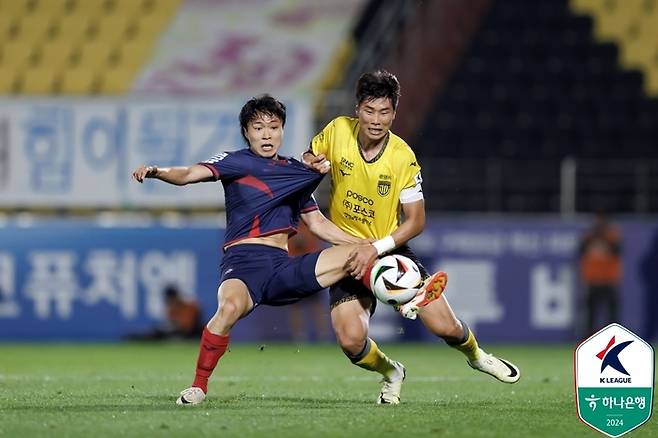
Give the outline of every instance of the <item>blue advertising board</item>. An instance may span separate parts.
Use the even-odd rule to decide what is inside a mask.
[[[164,314],[162,292],[167,285],[176,284],[187,297],[199,300],[206,319],[215,312],[223,229],[214,225],[101,227],[90,222],[40,222],[28,227],[9,224],[0,229],[0,340],[115,340],[128,333],[147,329],[162,322]],[[468,322],[483,342],[572,342],[583,337],[583,309],[576,254],[579,239],[586,226],[585,222],[529,219],[435,219],[429,220],[423,236],[411,242],[427,269],[448,271],[449,279],[446,295],[457,316]],[[658,230],[652,222],[619,222],[623,237],[623,281],[620,290],[620,323],[638,333],[645,333],[655,311],[650,287],[657,284]],[[291,340],[289,308],[260,307],[237,325],[231,335],[234,341]],[[437,340],[418,321],[404,320],[389,307],[380,303],[371,324],[371,335],[381,340]],[[328,311],[321,318],[328,318]]]

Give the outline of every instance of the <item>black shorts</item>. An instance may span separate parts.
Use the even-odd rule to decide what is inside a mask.
[[[360,300],[365,307],[369,306],[371,316],[375,311],[377,301],[371,291],[362,284],[361,280],[357,280],[352,277],[346,277],[330,287],[330,308],[332,309],[342,303],[354,300]],[[429,277],[429,273],[419,260],[413,251],[407,245],[403,245],[390,252],[390,254],[397,254],[408,257],[416,263],[423,279]]]

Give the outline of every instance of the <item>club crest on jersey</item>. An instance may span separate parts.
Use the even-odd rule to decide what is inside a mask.
[[[378,194],[383,197],[388,195],[390,191],[391,185],[391,177],[390,175],[380,174],[377,189]]]
[[[391,182],[389,181],[380,180],[378,183],[377,190],[378,194],[383,197],[389,194],[391,186]]]

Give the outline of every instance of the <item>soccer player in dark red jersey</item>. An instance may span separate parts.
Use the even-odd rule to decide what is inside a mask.
[[[182,185],[210,181],[221,181],[225,194],[227,220],[217,310],[204,329],[198,355],[195,378],[191,386],[182,391],[176,402],[180,405],[192,405],[200,403],[205,399],[208,388],[208,379],[227,348],[231,329],[236,322],[261,304],[276,306],[290,304],[319,291],[355,271],[357,279],[363,276],[360,269],[358,273],[352,263],[358,252],[369,246],[367,242],[349,235],[330,222],[319,210],[312,194],[324,175],[309,169],[297,160],[280,156],[278,152],[282,142],[286,115],[285,106],[271,96],[265,95],[247,101],[240,113],[240,126],[248,148],[232,152],[224,152],[193,166],[160,168],[156,166],[141,166],[133,172],[133,178],[141,183],[146,178],[155,178],[174,185]],[[291,258],[288,253],[288,240],[301,219],[317,237],[339,245],[317,252]]]

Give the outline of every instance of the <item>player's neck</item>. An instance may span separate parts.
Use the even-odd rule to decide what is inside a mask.
[[[389,138],[388,132],[382,139],[378,140],[370,141],[359,133],[357,140],[358,146],[361,154],[366,161],[371,161],[379,157]]]

